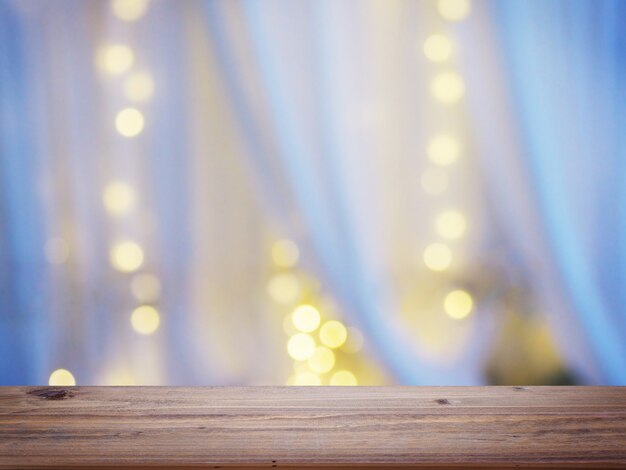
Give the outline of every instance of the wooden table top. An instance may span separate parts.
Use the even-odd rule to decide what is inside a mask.
[[[626,387],[195,387],[0,387],[0,468],[153,468],[284,467],[404,466],[426,468],[477,467],[626,468]]]

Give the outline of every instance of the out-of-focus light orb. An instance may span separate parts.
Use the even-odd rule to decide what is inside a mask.
[[[115,119],[115,125],[118,132],[125,137],[134,137],[141,133],[144,127],[144,118],[142,113],[138,110],[134,108],[125,108],[118,113]]]
[[[315,353],[315,340],[310,335],[303,333],[298,333],[290,337],[287,344],[287,351],[290,357],[296,360],[300,360],[300,361],[309,359]]]
[[[442,62],[446,60],[451,56],[453,49],[452,41],[446,36],[439,34],[435,34],[428,37],[424,43],[423,50],[426,57],[430,60],[436,62]]]
[[[436,218],[435,226],[437,233],[443,237],[449,239],[457,239],[465,234],[467,227],[467,222],[465,216],[458,211],[450,210],[442,213]]]
[[[135,298],[141,302],[154,302],[160,297],[161,289],[161,283],[158,277],[147,273],[142,273],[134,276],[131,281],[130,286],[131,292]]]
[[[144,72],[137,72],[130,75],[125,81],[123,90],[125,95],[129,100],[137,102],[143,102],[149,100],[152,96],[154,92],[154,82],[149,74]]]
[[[333,374],[330,379],[329,384],[332,386],[356,386],[358,383],[356,378],[354,374],[349,371],[344,370],[340,370]]]
[[[318,310],[314,307],[310,305],[300,305],[292,312],[292,321],[294,325],[299,331],[308,333],[314,331],[319,326],[321,318]]]
[[[66,262],[69,256],[69,246],[65,240],[61,238],[51,238],[45,243],[44,250],[44,254],[47,261],[52,264],[62,264]]]
[[[293,377],[293,381],[290,385],[299,386],[317,386],[321,385],[321,380],[319,376],[311,372],[299,372]]]
[[[273,261],[277,266],[287,268],[293,267],[297,264],[299,257],[299,248],[292,240],[282,239],[274,243],[271,250],[271,254]]]
[[[451,265],[452,259],[452,253],[449,247],[441,243],[432,243],[426,247],[423,256],[423,260],[426,266],[433,271],[442,271],[446,269]]]
[[[110,261],[114,268],[122,272],[132,272],[138,269],[143,264],[144,258],[143,250],[137,243],[130,241],[124,241],[115,244],[110,251]]]
[[[421,186],[424,192],[430,195],[439,195],[443,193],[448,189],[449,183],[448,174],[444,170],[437,168],[430,168],[423,172],[420,180]]]
[[[127,183],[116,181],[106,186],[103,193],[103,203],[105,207],[111,214],[120,215],[127,213],[134,207],[135,201],[135,193],[133,188]]]
[[[138,20],[145,14],[149,5],[149,0],[111,0],[111,10],[118,18],[124,21],[131,22]]]
[[[469,15],[471,8],[471,4],[470,0],[438,0],[437,7],[439,13],[443,19],[453,22],[458,22],[464,20]]]
[[[99,50],[96,57],[96,64],[104,72],[114,75],[119,75],[129,70],[134,63],[134,52],[128,47],[121,44],[102,46]]]
[[[331,348],[339,348],[344,344],[347,338],[347,329],[340,321],[332,320],[324,323],[320,329],[319,336],[322,343]]]
[[[308,364],[311,370],[317,373],[321,374],[325,373],[329,371],[334,367],[335,361],[335,355],[333,351],[325,347],[321,346],[316,348],[314,353],[308,360]]]
[[[444,300],[444,310],[449,317],[456,319],[462,319],[468,316],[472,312],[473,306],[473,300],[470,294],[462,290],[456,290],[447,294]]]
[[[436,99],[444,103],[449,104],[455,103],[461,99],[465,92],[465,86],[463,80],[458,74],[451,72],[443,72],[434,77],[433,81],[431,83],[431,92]]]
[[[72,373],[66,369],[60,368],[52,372],[49,378],[48,382],[50,386],[72,386],[76,385],[75,379]]]
[[[142,335],[151,335],[158,329],[160,322],[160,316],[158,311],[154,307],[147,305],[142,305],[133,310],[130,320],[133,329],[138,333]]]
[[[359,329],[350,326],[347,330],[347,337],[346,342],[342,345],[341,350],[346,353],[353,354],[359,352],[363,348],[364,342],[364,337],[362,333]]]
[[[429,143],[427,149],[427,153],[429,158],[433,163],[444,166],[450,165],[456,161],[460,154],[460,146],[455,138],[446,134],[439,134],[432,138]]]
[[[284,273],[273,276],[268,285],[268,293],[273,300],[282,304],[290,304],[295,302],[300,298],[301,290],[299,282],[296,276],[290,273]]]

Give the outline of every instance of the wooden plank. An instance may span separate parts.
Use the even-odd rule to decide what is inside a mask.
[[[191,388],[161,387],[6,387],[0,388],[0,468],[139,468],[214,468],[224,466],[306,467],[325,466],[410,466],[424,468],[483,467],[626,468],[626,388],[616,387],[215,387]]]

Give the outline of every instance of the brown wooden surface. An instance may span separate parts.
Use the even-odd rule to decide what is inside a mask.
[[[213,468],[220,466],[380,466],[398,465],[427,467],[488,466],[626,468],[626,388],[609,387],[252,387],[248,388],[92,387],[0,387],[0,468],[139,467]]]

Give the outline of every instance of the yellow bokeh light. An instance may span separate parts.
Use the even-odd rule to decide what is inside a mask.
[[[456,161],[460,154],[460,147],[456,139],[449,135],[445,134],[439,134],[432,138],[429,143],[427,149],[427,153],[430,160],[434,163],[444,166],[450,165]]]
[[[334,367],[335,361],[335,355],[333,351],[325,347],[321,346],[316,348],[314,353],[308,360],[308,364],[311,370],[317,373],[321,374],[325,373],[329,371]]]
[[[129,22],[135,21],[141,18],[146,12],[149,4],[149,0],[111,0],[111,10],[121,20]]]
[[[330,379],[329,384],[332,386],[356,386],[358,383],[356,378],[354,374],[349,371],[344,370],[340,370],[333,374]]]
[[[296,276],[290,273],[284,273],[273,276],[268,285],[268,292],[271,298],[275,301],[282,304],[290,304],[295,302],[301,297],[301,290],[299,282]]]
[[[438,234],[447,239],[458,239],[466,233],[467,224],[465,216],[460,212],[451,210],[441,213],[437,218],[435,224],[435,228]]]
[[[341,348],[342,351],[351,354],[359,352],[363,348],[364,342],[364,337],[362,333],[359,329],[353,327],[349,327],[347,339]]]
[[[453,22],[458,22],[464,20],[469,15],[471,8],[471,4],[470,0],[438,0],[437,7],[439,14],[446,20]]]
[[[430,168],[423,172],[420,180],[421,186],[424,192],[430,195],[439,195],[445,192],[449,185],[449,179],[447,174],[444,170],[437,168]]]
[[[292,312],[292,321],[294,326],[300,331],[308,333],[314,331],[320,325],[320,313],[316,308],[310,305],[300,305]]]
[[[160,322],[160,316],[158,311],[154,307],[147,305],[142,305],[133,310],[130,320],[133,328],[137,333],[144,335],[149,335],[153,333],[158,329]]]
[[[118,132],[125,137],[133,137],[138,135],[144,129],[144,118],[141,112],[134,108],[125,108],[116,115],[115,122],[115,126]]]
[[[299,248],[292,240],[283,239],[275,242],[272,248],[271,253],[273,261],[277,266],[287,268],[295,266],[297,264],[299,257]]]
[[[435,34],[428,37],[424,43],[423,50],[426,57],[430,60],[436,62],[441,62],[446,60],[451,56],[453,49],[452,41],[446,36],[439,34]]]
[[[104,72],[114,75],[119,75],[129,70],[134,63],[134,53],[129,47],[119,44],[103,46],[98,52],[96,58],[96,65]]]
[[[62,264],[68,260],[69,254],[69,246],[65,240],[61,238],[52,238],[47,241],[44,247],[44,254],[48,262],[52,264]]]
[[[124,93],[127,98],[132,101],[141,102],[149,100],[152,96],[154,92],[154,82],[149,74],[142,72],[136,72],[129,76],[124,83]]]
[[[298,333],[290,337],[287,344],[287,351],[290,357],[296,360],[307,360],[315,353],[315,341],[310,335],[303,333]]]
[[[344,344],[347,338],[347,329],[340,321],[331,320],[324,323],[320,329],[319,335],[322,343],[327,346],[333,348],[339,348]]]
[[[456,319],[462,319],[468,316],[471,312],[473,308],[473,300],[470,294],[462,290],[456,290],[447,294],[444,300],[444,310],[449,317]]]
[[[114,268],[123,272],[131,272],[137,270],[143,264],[144,256],[143,250],[137,243],[130,241],[124,241],[116,244],[111,248],[110,255],[110,261]]]
[[[458,74],[450,72],[445,72],[437,75],[433,80],[431,84],[431,92],[436,99],[444,103],[449,104],[459,101],[463,96],[465,92],[465,86],[463,80]]]
[[[49,378],[48,382],[50,386],[72,386],[76,385],[75,379],[72,373],[65,369],[60,368],[52,372]]]
[[[290,384],[290,385],[299,386],[317,386],[321,385],[321,381],[320,377],[315,374],[311,372],[303,372],[295,374]]]
[[[430,269],[434,271],[442,271],[446,269],[451,265],[452,259],[452,253],[448,246],[441,243],[432,243],[426,247],[423,256],[424,264]]]
[[[133,188],[129,184],[122,182],[113,182],[104,189],[103,196],[103,202],[106,209],[111,213],[117,215],[121,215],[129,212],[134,207],[135,201],[135,193]]]
[[[133,295],[136,299],[142,302],[154,302],[160,297],[161,287],[161,282],[156,276],[146,273],[134,275],[131,281],[130,288]]]

